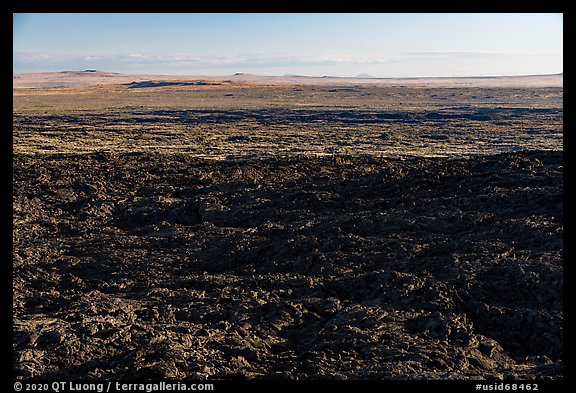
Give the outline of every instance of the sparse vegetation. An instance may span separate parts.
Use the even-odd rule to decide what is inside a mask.
[[[359,87],[343,95],[323,92],[319,86],[301,86],[298,97],[292,97],[291,86],[263,86],[238,83],[182,84],[173,83],[165,86],[133,89],[128,85],[113,85],[75,89],[61,88],[38,90],[16,89],[14,95],[14,130],[18,130],[13,146],[16,152],[42,152],[44,144],[57,146],[60,152],[77,153],[103,150],[114,151],[184,151],[193,146],[206,152],[206,157],[222,158],[231,155],[266,156],[272,154],[280,138],[287,149],[297,149],[307,154],[322,155],[344,141],[352,144],[349,148],[356,154],[386,155],[397,153],[394,143],[403,142],[403,155],[444,155],[448,149],[452,155],[489,154],[526,148],[523,137],[531,136],[529,149],[560,149],[562,145],[563,111],[563,93],[561,88],[543,88],[541,97],[534,97],[530,89],[505,89],[491,90],[492,99],[483,101],[469,98],[479,88],[458,88],[459,95],[452,95],[454,89],[429,89],[386,87]],[[206,141],[218,135],[258,135],[258,143],[246,144],[238,152],[238,144],[223,140],[206,151]],[[422,135],[438,137],[440,129],[443,136],[452,135],[456,137],[429,143],[425,149],[417,143]],[[236,94],[241,90],[241,100],[230,100],[224,94]],[[375,126],[381,129],[378,138],[373,138]],[[547,130],[541,133],[533,133],[534,129]],[[308,143],[320,139],[322,143]]]

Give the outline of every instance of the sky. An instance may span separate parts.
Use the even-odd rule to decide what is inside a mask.
[[[304,13],[288,14],[246,13],[188,14],[150,13],[20,14],[13,14],[13,73],[94,69],[107,72],[189,75],[230,75],[238,72],[262,75],[280,75],[402,77],[525,75],[562,73],[563,69],[563,14],[455,14],[416,14]]]

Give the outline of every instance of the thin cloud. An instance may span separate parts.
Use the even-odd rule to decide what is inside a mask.
[[[546,56],[557,55],[561,55],[561,53],[553,52],[545,52],[547,53],[539,52],[514,52],[492,51],[421,51],[419,52],[406,52],[407,57],[408,56],[438,58],[461,58],[482,57],[505,56],[534,56],[541,55]]]
[[[538,68],[545,64],[556,72],[562,72],[562,68],[555,65],[561,64],[562,54],[516,53],[481,51],[429,51],[394,53],[376,53],[369,56],[335,55],[314,55],[300,54],[292,55],[253,53],[213,55],[184,52],[130,52],[107,55],[93,53],[85,54],[64,54],[41,52],[15,52],[13,54],[13,69],[15,73],[91,69],[128,73],[203,74],[226,74],[237,71],[277,75],[293,73],[311,75],[332,75],[347,76],[368,73],[382,77],[437,76],[501,75],[538,73]],[[426,72],[421,71],[424,64]]]
[[[213,66],[224,67],[229,66],[233,67],[242,66],[299,66],[322,65],[357,64],[380,64],[389,61],[381,58],[352,57],[346,56],[325,56],[293,55],[289,56],[281,55],[249,54],[227,55],[213,56],[215,55],[196,55],[184,53],[172,54],[148,53],[133,53],[122,55],[110,56],[108,59],[123,62],[161,63],[165,64],[176,63],[180,65],[185,64],[192,66]]]
[[[349,64],[381,64],[391,62],[392,60],[380,57],[329,56],[295,55],[288,56],[284,55],[249,54],[221,55],[199,55],[187,53],[157,53],[137,52],[109,55],[87,55],[53,54],[41,52],[14,52],[14,61],[29,64],[64,62],[74,63],[81,62],[102,62],[141,66],[155,64],[196,67],[244,67],[253,66],[257,67],[300,66],[313,66]]]

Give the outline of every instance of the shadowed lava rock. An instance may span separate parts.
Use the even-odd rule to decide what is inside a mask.
[[[105,154],[37,156],[13,155],[13,245],[14,374],[19,378],[232,379],[562,379],[563,333],[563,209],[563,153],[535,151],[459,159],[340,157],[212,161],[181,154]]]

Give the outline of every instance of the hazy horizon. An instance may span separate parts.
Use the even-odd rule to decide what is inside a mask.
[[[208,75],[210,74],[178,74],[139,72],[120,72],[108,70],[92,69],[80,69],[76,70],[68,69],[63,70],[49,71],[13,72],[13,75],[35,74],[68,73],[90,73],[94,72],[108,74],[131,75],[183,76],[196,76],[219,77],[229,77],[239,75],[251,75],[257,77],[271,77],[275,78],[292,77],[317,78],[337,78],[350,79],[354,78],[359,79],[423,79],[446,78],[483,78],[516,77],[539,77],[563,75],[563,72],[556,73],[536,74],[493,75],[475,75],[453,76],[421,76],[399,77],[379,77],[368,75],[345,76],[325,75],[320,76],[300,74],[271,75],[250,73],[218,74]]]
[[[13,14],[13,73],[76,71],[94,69],[99,71],[135,74],[194,75],[220,76],[241,73],[268,76],[282,75],[389,78],[437,77],[470,77],[563,74],[563,14]]]

